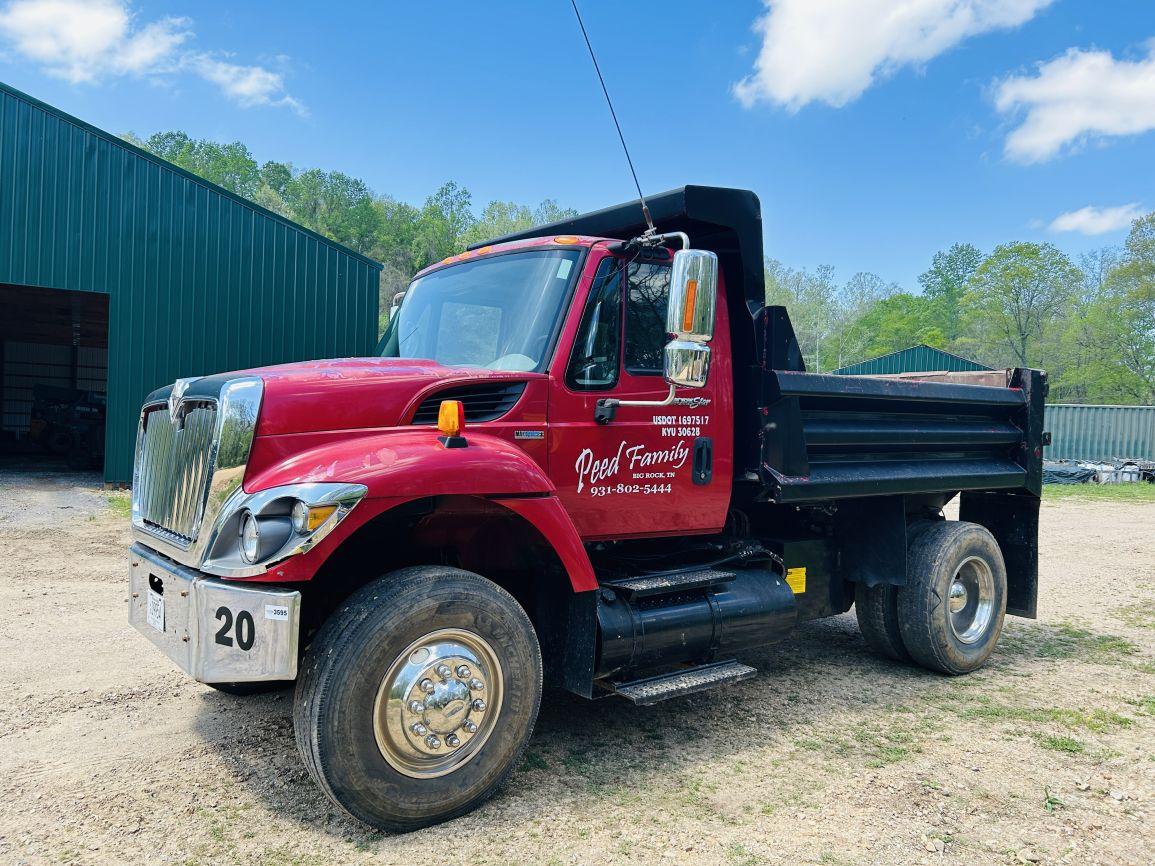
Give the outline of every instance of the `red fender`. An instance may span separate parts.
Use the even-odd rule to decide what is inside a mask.
[[[536,462],[514,444],[491,435],[466,431],[467,448],[444,448],[435,429],[406,429],[326,442],[265,464],[244,482],[248,493],[288,484],[308,482],[346,482],[363,484],[369,489],[365,498],[329,537],[308,553],[281,563],[254,581],[307,581],[344,539],[373,518],[406,502],[433,495],[470,495],[488,498],[518,514],[536,528],[555,551],[568,573],[574,591],[588,591],[598,587],[592,565],[570,516],[555,495],[555,487]],[[261,443],[266,454],[291,449],[291,436],[280,436]]]

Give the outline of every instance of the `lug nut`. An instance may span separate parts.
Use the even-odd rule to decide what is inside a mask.
[[[468,666],[463,664],[456,667],[456,673],[458,677],[463,678],[468,678],[471,676],[471,672]]]
[[[483,690],[485,686],[483,682],[478,679],[474,678],[469,681],[468,686],[470,690],[474,691]]]
[[[444,664],[440,664],[435,669],[435,673],[443,680],[448,678],[451,674],[450,668]]]
[[[486,707],[486,702],[482,699],[474,699],[471,705],[473,709],[479,712],[483,711]]]
[[[463,727],[466,732],[473,734],[477,732],[477,725],[473,722],[468,720],[463,723]]]
[[[459,737],[455,734],[449,734],[445,740],[446,745],[450,747],[456,747],[460,745],[460,741]]]
[[[430,735],[425,738],[425,745],[430,749],[438,749],[441,745],[440,739],[434,735]]]
[[[428,733],[428,729],[424,724],[420,723],[416,723],[411,726],[412,733],[418,736],[424,736]]]
[[[409,709],[412,713],[419,714],[423,713],[424,709],[424,705],[420,701],[412,700],[409,705]]]
[[[435,686],[431,679],[427,678],[421,681],[420,686],[421,690],[426,693],[431,693],[435,690]]]

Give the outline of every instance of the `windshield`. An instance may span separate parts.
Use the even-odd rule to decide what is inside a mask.
[[[576,274],[581,249],[545,249],[506,254],[456,264],[421,277],[409,286],[401,305],[390,320],[383,337],[382,357],[433,359],[446,366],[465,366],[538,373],[545,365],[561,309]]]

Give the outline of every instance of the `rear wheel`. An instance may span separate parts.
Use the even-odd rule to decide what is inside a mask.
[[[897,596],[897,613],[902,642],[912,658],[922,666],[944,673],[956,675],[973,671],[985,663],[993,651],[1001,634],[1006,604],[1006,573],[1003,557],[995,539],[984,527],[970,522],[950,521],[933,525],[913,540],[908,556],[908,580]]]
[[[361,821],[383,830],[406,831],[453,818],[474,808],[498,790],[526,747],[537,717],[542,687],[542,667],[537,637],[523,609],[504,589],[473,573],[447,567],[415,567],[392,573],[357,591],[330,617],[306,654],[295,697],[294,726],[299,749],[313,778],[333,801]]]
[[[855,592],[855,610],[860,630],[868,647],[875,652],[897,661],[910,661],[910,656],[903,643],[898,620],[897,602],[899,587],[889,584],[881,584],[871,587],[858,583]]]
[[[855,586],[855,610],[860,630],[868,647],[875,652],[894,660],[908,662],[912,658],[904,645],[899,624],[898,597],[902,587],[890,584],[879,584],[871,587],[860,583]],[[937,524],[930,520],[915,520],[907,529],[908,548],[923,532]]]

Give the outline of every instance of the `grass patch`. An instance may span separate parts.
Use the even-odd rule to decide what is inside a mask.
[[[1043,804],[1044,808],[1047,812],[1052,814],[1060,809],[1066,808],[1066,804],[1059,798],[1052,793],[1049,788],[1044,788],[1044,799]]]
[[[1058,707],[1026,707],[998,704],[986,698],[978,697],[974,703],[958,708],[957,713],[961,718],[1039,724],[1056,724],[1070,730],[1084,730],[1099,732],[1119,727],[1129,727],[1132,723],[1131,719],[1111,711],[1097,708],[1089,710],[1073,709]]]
[[[1037,744],[1043,748],[1068,754],[1083,754],[1086,750],[1084,744],[1079,740],[1069,736],[1061,735],[1057,736],[1035,734],[1034,738]]]
[[[1150,604],[1137,603],[1118,608],[1113,611],[1113,615],[1121,621],[1130,626],[1137,628],[1155,629],[1155,612]]]
[[[1144,482],[1132,482],[1119,484],[1109,484],[1045,485],[1043,489],[1043,498],[1047,501],[1071,501],[1144,502],[1155,502],[1155,484]]]
[[[793,742],[796,748],[821,754],[828,760],[841,761],[857,755],[867,767],[878,768],[902,761],[922,752],[922,743],[942,728],[939,722],[927,717],[895,716],[864,722],[852,730],[837,732],[816,731]]]
[[[127,490],[108,494],[106,498],[109,509],[117,516],[126,519],[130,518],[131,512],[131,503],[130,494]]]
[[[1047,625],[1021,626],[1004,632],[1001,642],[1002,650],[1010,654],[1026,655],[1038,658],[1069,659],[1097,662],[1120,662],[1122,657],[1136,654],[1140,650],[1135,643],[1119,635],[1092,632],[1065,621],[1055,626]]]

